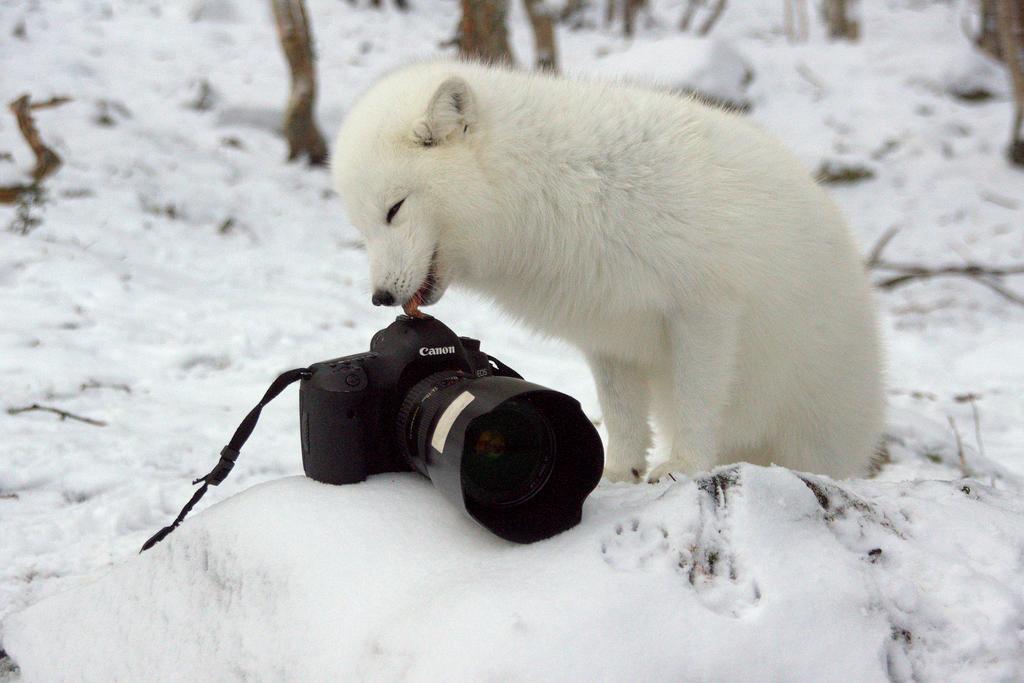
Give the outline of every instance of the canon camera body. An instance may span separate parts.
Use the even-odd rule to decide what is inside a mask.
[[[330,484],[356,483],[373,474],[414,470],[428,477],[451,501],[492,532],[511,541],[532,543],[578,524],[584,500],[597,485],[603,468],[603,448],[595,428],[572,397],[523,380],[518,373],[481,351],[478,340],[458,336],[441,322],[429,316],[418,318],[403,316],[373,336],[369,351],[312,364],[300,388],[300,425],[304,471],[313,479]]]

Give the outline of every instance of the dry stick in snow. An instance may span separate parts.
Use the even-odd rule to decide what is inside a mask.
[[[869,254],[865,264],[868,270],[889,271],[896,274],[875,282],[875,286],[881,289],[893,289],[915,281],[946,276],[959,276],[966,277],[990,289],[1011,302],[1024,305],[1024,296],[1005,287],[1001,281],[1004,276],[1024,274],[1024,264],[1005,267],[996,267],[973,263],[967,263],[963,265],[927,266],[914,263],[902,263],[886,261],[882,257],[882,253],[899,230],[890,227],[880,238]]]
[[[980,418],[980,414],[977,405],[977,401],[978,395],[973,393],[966,394],[957,396],[953,399],[959,403],[968,402],[971,406],[975,432],[975,436],[979,454],[984,458],[985,454],[981,433]]]
[[[271,0],[280,42],[289,66],[291,77],[291,91],[283,123],[284,133],[289,145],[289,161],[303,156],[307,157],[311,165],[323,165],[327,158],[327,147],[314,121],[314,106],[316,95],[316,78],[311,33],[303,0]]]
[[[558,70],[554,23],[554,18],[551,8],[547,6],[544,0],[523,0],[529,18],[534,38],[536,65],[537,69],[556,72]]]
[[[58,415],[61,421],[69,419],[96,426],[106,426],[105,422],[91,418],[80,416],[54,407],[42,405],[35,403],[28,406],[16,408],[11,408],[7,410],[8,414],[12,415],[17,415],[22,413],[35,411],[48,412]]]
[[[998,0],[998,24],[1001,52],[1005,63],[1010,74],[1014,98],[1014,117],[1011,132],[1011,137],[1007,152],[1008,159],[1016,165],[1024,166],[1024,54],[1024,0]]]
[[[66,96],[55,96],[41,102],[36,102],[30,103],[29,107],[32,111],[51,108],[65,104],[71,101],[71,98]]]
[[[966,478],[970,476],[970,472],[967,466],[961,437],[955,422],[951,416],[947,416],[948,421],[953,431],[955,438],[962,476]]]
[[[32,183],[0,187],[0,204],[14,204],[24,192],[35,189],[45,179],[57,171],[63,162],[53,150],[43,143],[31,113],[32,109],[39,109],[56,106],[68,102],[68,98],[56,97],[35,105],[31,103],[30,97],[26,94],[11,102],[9,108],[15,116],[21,133],[35,155],[36,163],[31,173]]]

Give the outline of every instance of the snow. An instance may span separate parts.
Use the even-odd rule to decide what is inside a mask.
[[[588,502],[582,526],[545,542],[520,547],[498,540],[440,501],[429,483],[411,473],[377,477],[360,486],[330,487],[296,476],[256,486],[208,510],[148,554],[129,560],[87,584],[38,604],[9,620],[5,642],[34,680],[58,680],[75,670],[92,680],[591,680],[830,680],[840,671],[846,680],[886,680],[887,675],[936,680],[968,661],[974,675],[995,681],[1021,678],[1019,619],[1024,593],[1019,574],[1024,542],[1020,496],[972,482],[856,483],[841,485],[781,469],[743,465],[699,479],[654,486],[606,486]]]
[[[748,108],[747,89],[756,74],[752,65],[731,43],[716,38],[700,39],[681,34],[643,42],[625,51],[606,56],[590,65],[594,73],[602,77],[619,77],[629,81],[652,85],[683,93],[697,93],[704,97],[737,108]]]
[[[21,670],[0,659],[0,680],[444,679],[1013,680],[1024,678],[1024,456],[1024,309],[963,278],[936,280],[878,294],[889,357],[891,463],[874,479],[834,483],[782,470],[749,467],[656,486],[601,485],[589,500],[579,528],[525,548],[500,542],[455,512],[427,482],[411,474],[377,477],[357,486],[329,488],[301,478],[294,390],[269,406],[230,479],[210,493],[190,520],[149,554],[135,555],[140,544],[175,515],[242,417],[281,370],[364,349],[394,313],[370,307],[364,254],[322,171],[284,163],[286,145],[274,130],[287,94],[287,77],[266,3],[60,0],[30,4],[2,0],[0,31],[24,23],[24,37],[0,40],[3,102],[29,91],[35,100],[67,94],[73,102],[35,113],[41,135],[64,159],[28,236],[0,229],[0,642]],[[916,0],[864,3],[863,43],[829,44],[815,22],[809,43],[790,46],[781,34],[781,8],[772,0],[732,3],[708,41],[676,34],[679,4],[658,0],[631,42],[598,27],[559,31],[561,63],[568,72],[650,79],[674,88],[703,72],[704,83],[735,83],[736,64],[750,64],[755,76],[743,89],[754,119],[783,138],[812,169],[826,160],[870,167],[874,178],[830,188],[865,250],[890,227],[899,229],[885,257],[931,264],[1024,262],[1024,175],[1002,157],[1011,115],[1005,81],[985,101],[963,101],[947,94],[957,64],[970,67],[957,6]],[[457,5],[420,0],[408,15],[329,0],[308,0],[320,61],[319,121],[330,136],[359,92],[389,68],[436,52],[455,27]],[[602,418],[585,364],[574,350],[515,326],[485,303],[456,290],[433,313],[530,379],[577,396],[594,420]],[[33,161],[10,115],[0,116],[0,183],[22,180]],[[513,5],[513,45],[520,63],[529,62],[531,42],[521,7]],[[37,402],[105,422],[102,428],[40,412],[7,413]],[[0,228],[14,222],[17,210],[0,206]],[[207,109],[194,107],[206,82],[212,92]],[[1024,293],[1024,277],[1005,282]]]
[[[946,91],[953,96],[964,98],[993,97],[991,96],[1009,97],[1010,86],[1004,67],[986,54],[968,45],[963,45],[961,50],[949,60],[943,75],[943,81]]]

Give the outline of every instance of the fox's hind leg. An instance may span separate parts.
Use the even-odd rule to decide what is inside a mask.
[[[652,435],[648,417],[650,401],[647,373],[642,372],[632,364],[602,355],[588,354],[587,358],[593,374],[609,438],[605,461],[604,477],[611,481],[640,481],[646,468],[646,454],[652,443]]]

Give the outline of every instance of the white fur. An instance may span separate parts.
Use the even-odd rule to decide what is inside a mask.
[[[739,459],[844,477],[865,473],[880,436],[884,410],[880,350],[869,287],[857,251],[835,205],[780,143],[743,118],[674,95],[621,84],[577,81],[459,62],[439,62],[406,67],[378,81],[352,109],[337,139],[333,164],[336,184],[353,222],[366,238],[374,287],[391,291],[399,303],[408,300],[424,280],[433,254],[437,254],[438,293],[453,281],[485,294],[523,323],[576,344],[590,361],[609,434],[605,474],[611,480],[637,480],[647,467],[651,413],[671,440],[669,461],[650,475],[652,479],[675,470],[699,471]],[[389,206],[407,196],[392,225],[384,223]]]

